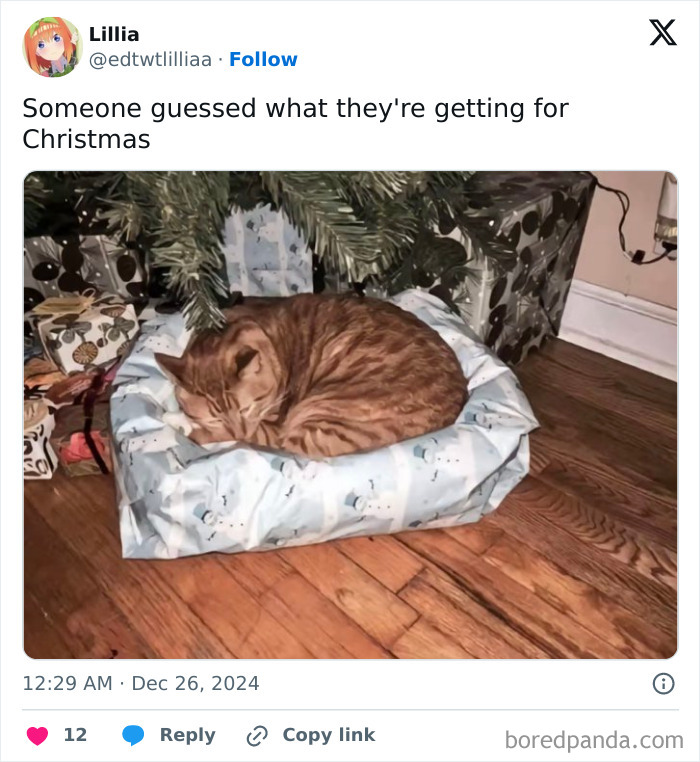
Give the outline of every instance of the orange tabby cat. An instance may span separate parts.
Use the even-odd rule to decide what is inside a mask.
[[[386,302],[352,295],[303,295],[286,298],[250,298],[227,312],[228,327],[221,333],[199,333],[181,358],[157,354],[157,361],[175,383],[178,402],[196,426],[191,438],[200,443],[236,440],[315,458],[342,455],[381,447],[452,425],[466,402],[466,380],[454,352],[434,330],[410,313]]]

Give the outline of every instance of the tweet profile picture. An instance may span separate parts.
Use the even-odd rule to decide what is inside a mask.
[[[24,34],[23,47],[24,58],[31,69],[40,76],[49,77],[61,77],[71,73],[79,61],[82,53],[82,43],[77,28],[70,22],[64,18],[50,16],[39,19],[30,25]]]

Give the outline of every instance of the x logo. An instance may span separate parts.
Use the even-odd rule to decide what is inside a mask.
[[[658,32],[658,34],[654,40],[650,43],[653,47],[659,40],[663,38],[665,42],[669,45],[675,46],[677,44],[670,34],[668,32],[668,28],[674,23],[675,19],[671,19],[664,27],[658,19],[650,19],[650,22]]]

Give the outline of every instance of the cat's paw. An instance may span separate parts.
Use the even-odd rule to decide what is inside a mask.
[[[200,445],[205,445],[217,443],[232,443],[236,441],[227,430],[210,429],[199,427],[195,427],[188,435],[189,439]]]
[[[181,432],[186,436],[188,436],[194,431],[194,427],[190,419],[182,412],[166,412],[162,416],[163,423],[168,426]]]

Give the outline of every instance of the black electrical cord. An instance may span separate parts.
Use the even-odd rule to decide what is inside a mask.
[[[632,254],[627,251],[626,242],[623,229],[625,221],[631,205],[630,198],[626,192],[610,187],[603,185],[593,173],[588,172],[597,187],[607,192],[613,193],[619,199],[622,209],[622,215],[618,227],[618,231],[620,246],[623,253],[633,264],[641,266],[653,264],[668,257],[668,251],[650,260],[644,260],[643,257],[645,253],[640,251],[642,257],[638,259],[636,254]]]
[[[596,186],[603,190],[614,194],[620,202],[623,211],[618,228],[619,240],[622,251],[627,254],[626,242],[623,230],[624,224],[631,204],[630,199],[627,193],[623,191],[603,185],[593,173],[589,173],[593,179]]]
[[[640,261],[633,263],[639,265],[647,265],[655,263],[659,261],[668,257],[668,252],[666,251],[660,255],[650,260]]]

